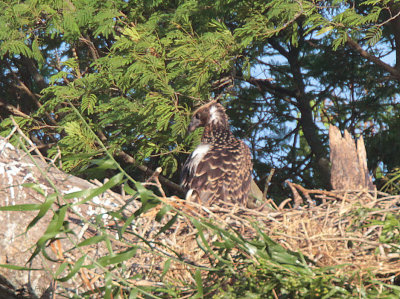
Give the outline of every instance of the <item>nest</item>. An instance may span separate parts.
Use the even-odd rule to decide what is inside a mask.
[[[161,201],[177,209],[169,211],[161,222],[155,221],[156,215],[163,207],[159,206],[141,217],[136,224],[135,234],[144,236],[154,244],[153,250],[160,251],[161,255],[155,255],[153,251],[139,253],[132,259],[133,271],[140,271],[145,278],[141,283],[155,282],[161,275],[168,256],[178,256],[188,263],[182,263],[172,258],[167,274],[163,273],[164,281],[169,281],[175,285],[180,281],[182,285],[194,282],[192,265],[206,268],[210,266],[209,257],[198,245],[198,230],[189,219],[206,219],[225,229],[233,229],[246,239],[252,240],[257,234],[254,223],[273,240],[289,250],[302,253],[311,261],[310,265],[317,267],[322,266],[333,266],[336,275],[352,277],[356,271],[359,277],[373,273],[385,281],[393,280],[400,271],[400,248],[395,238],[391,241],[386,239],[384,223],[387,217],[398,214],[400,197],[378,192],[364,191],[330,192],[319,190],[308,190],[291,183],[291,187],[301,191],[307,200],[307,204],[299,205],[302,198],[296,191],[293,199],[288,199],[278,207],[270,208],[249,209],[228,203],[205,207],[197,203],[187,202],[177,198],[160,197]],[[161,234],[157,233],[175,216],[176,210],[182,212],[175,220],[174,224]],[[219,238],[210,231],[204,234],[210,245]],[[399,231],[393,231],[393,235],[399,236]],[[322,202],[316,206],[315,201]],[[291,207],[292,202],[296,208]]]
[[[205,242],[212,244],[220,238],[210,227],[203,229],[201,237],[196,222],[201,223],[202,219],[228,231],[238,232],[243,239],[252,240],[259,237],[258,228],[271,239],[292,252],[300,252],[308,258],[312,267],[332,267],[336,275],[352,278],[356,272],[359,278],[372,273],[381,280],[391,282],[400,274],[400,240],[399,209],[400,197],[374,191],[341,191],[331,192],[320,190],[308,190],[298,185],[288,182],[294,196],[276,207],[271,200],[255,210],[225,202],[206,207],[200,204],[165,195],[158,180],[159,169],[144,185],[148,187],[155,186],[162,195],[157,198],[162,202],[145,211],[141,203],[135,200],[126,203],[130,196],[125,197],[107,190],[112,196],[112,205],[106,205],[105,201],[98,203],[91,201],[84,204],[101,210],[95,212],[99,214],[107,214],[111,220],[107,222],[101,231],[95,221],[93,214],[89,215],[87,206],[85,216],[77,215],[82,212],[71,211],[68,221],[82,224],[76,236],[76,243],[103,233],[108,235],[114,252],[122,252],[135,246],[139,247],[136,254],[125,263],[124,267],[110,267],[115,279],[114,283],[118,285],[118,278],[125,283],[140,286],[155,286],[168,283],[182,287],[195,283],[194,274],[198,269],[203,269],[203,274],[207,275],[207,269],[213,266],[214,257],[198,245]],[[80,270],[81,279],[74,284],[71,294],[79,289],[93,292],[104,285],[104,268],[87,267]],[[53,249],[61,262],[67,259],[72,266],[85,252],[94,260],[109,253],[109,247],[93,246],[83,252],[73,247],[69,247],[67,252],[60,247]],[[127,225],[120,240],[117,232],[123,225]],[[122,213],[124,217],[113,218],[110,212]],[[232,250],[232,255],[243,252],[236,248]],[[141,279],[131,279],[141,273]],[[21,173],[31,173],[30,169]],[[245,258],[257,258],[250,255]],[[79,208],[85,208],[83,203]]]

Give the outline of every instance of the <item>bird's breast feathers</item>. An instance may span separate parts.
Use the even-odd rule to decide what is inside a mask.
[[[191,173],[195,173],[197,168],[199,164],[203,159],[206,154],[210,151],[211,147],[211,145],[209,144],[201,144],[196,147],[196,148],[192,153],[188,160],[188,169],[189,167]]]

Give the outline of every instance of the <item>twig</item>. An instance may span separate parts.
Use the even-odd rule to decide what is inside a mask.
[[[263,202],[265,202],[267,198],[267,194],[272,177],[274,175],[275,169],[276,168],[272,168],[265,183],[265,186],[263,194]]]
[[[184,190],[177,184],[169,180],[161,175],[158,175],[158,178],[162,184],[172,189],[177,192],[178,195],[180,195],[184,196],[185,194]],[[121,151],[116,155],[126,163],[131,164],[137,164],[135,159],[131,156],[123,151]],[[143,172],[148,174],[153,175],[155,171],[154,171],[148,167],[140,164],[136,167]]]
[[[10,118],[14,126],[18,132],[28,143],[34,150],[41,160],[45,163],[47,162],[41,153],[33,143],[23,132],[20,128],[19,126],[13,117],[14,116],[10,116]]]
[[[287,198],[287,199],[281,202],[278,208],[280,210],[284,209],[285,205],[292,200],[291,198]]]
[[[3,107],[15,115],[20,116],[26,118],[30,118],[29,116],[21,111],[16,107],[10,104],[6,104],[3,100],[0,100],[0,107]]]
[[[288,184],[293,194],[294,198],[294,204],[295,202],[294,208],[297,209],[303,202],[303,200],[299,194],[294,186],[294,183],[289,182],[291,181],[286,180],[285,182]]]

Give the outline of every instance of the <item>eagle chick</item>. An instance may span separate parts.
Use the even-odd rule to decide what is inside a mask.
[[[186,198],[196,196],[202,203],[209,204],[215,202],[224,201],[246,205],[251,183],[252,164],[250,151],[247,145],[242,141],[235,138],[230,130],[228,120],[224,107],[215,101],[211,101],[197,109],[194,113],[188,128],[188,132],[192,132],[199,127],[204,127],[204,131],[202,137],[201,142],[188,158],[184,165],[181,177],[181,186],[188,192]]]

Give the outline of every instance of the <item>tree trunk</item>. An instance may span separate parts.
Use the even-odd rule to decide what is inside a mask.
[[[357,144],[351,137],[347,130],[344,131],[344,135],[342,138],[342,135],[338,128],[334,126],[330,126],[329,130],[330,150],[331,172],[331,185],[334,190],[377,190],[373,183],[367,167],[367,161],[365,147],[362,135],[357,141]]]

